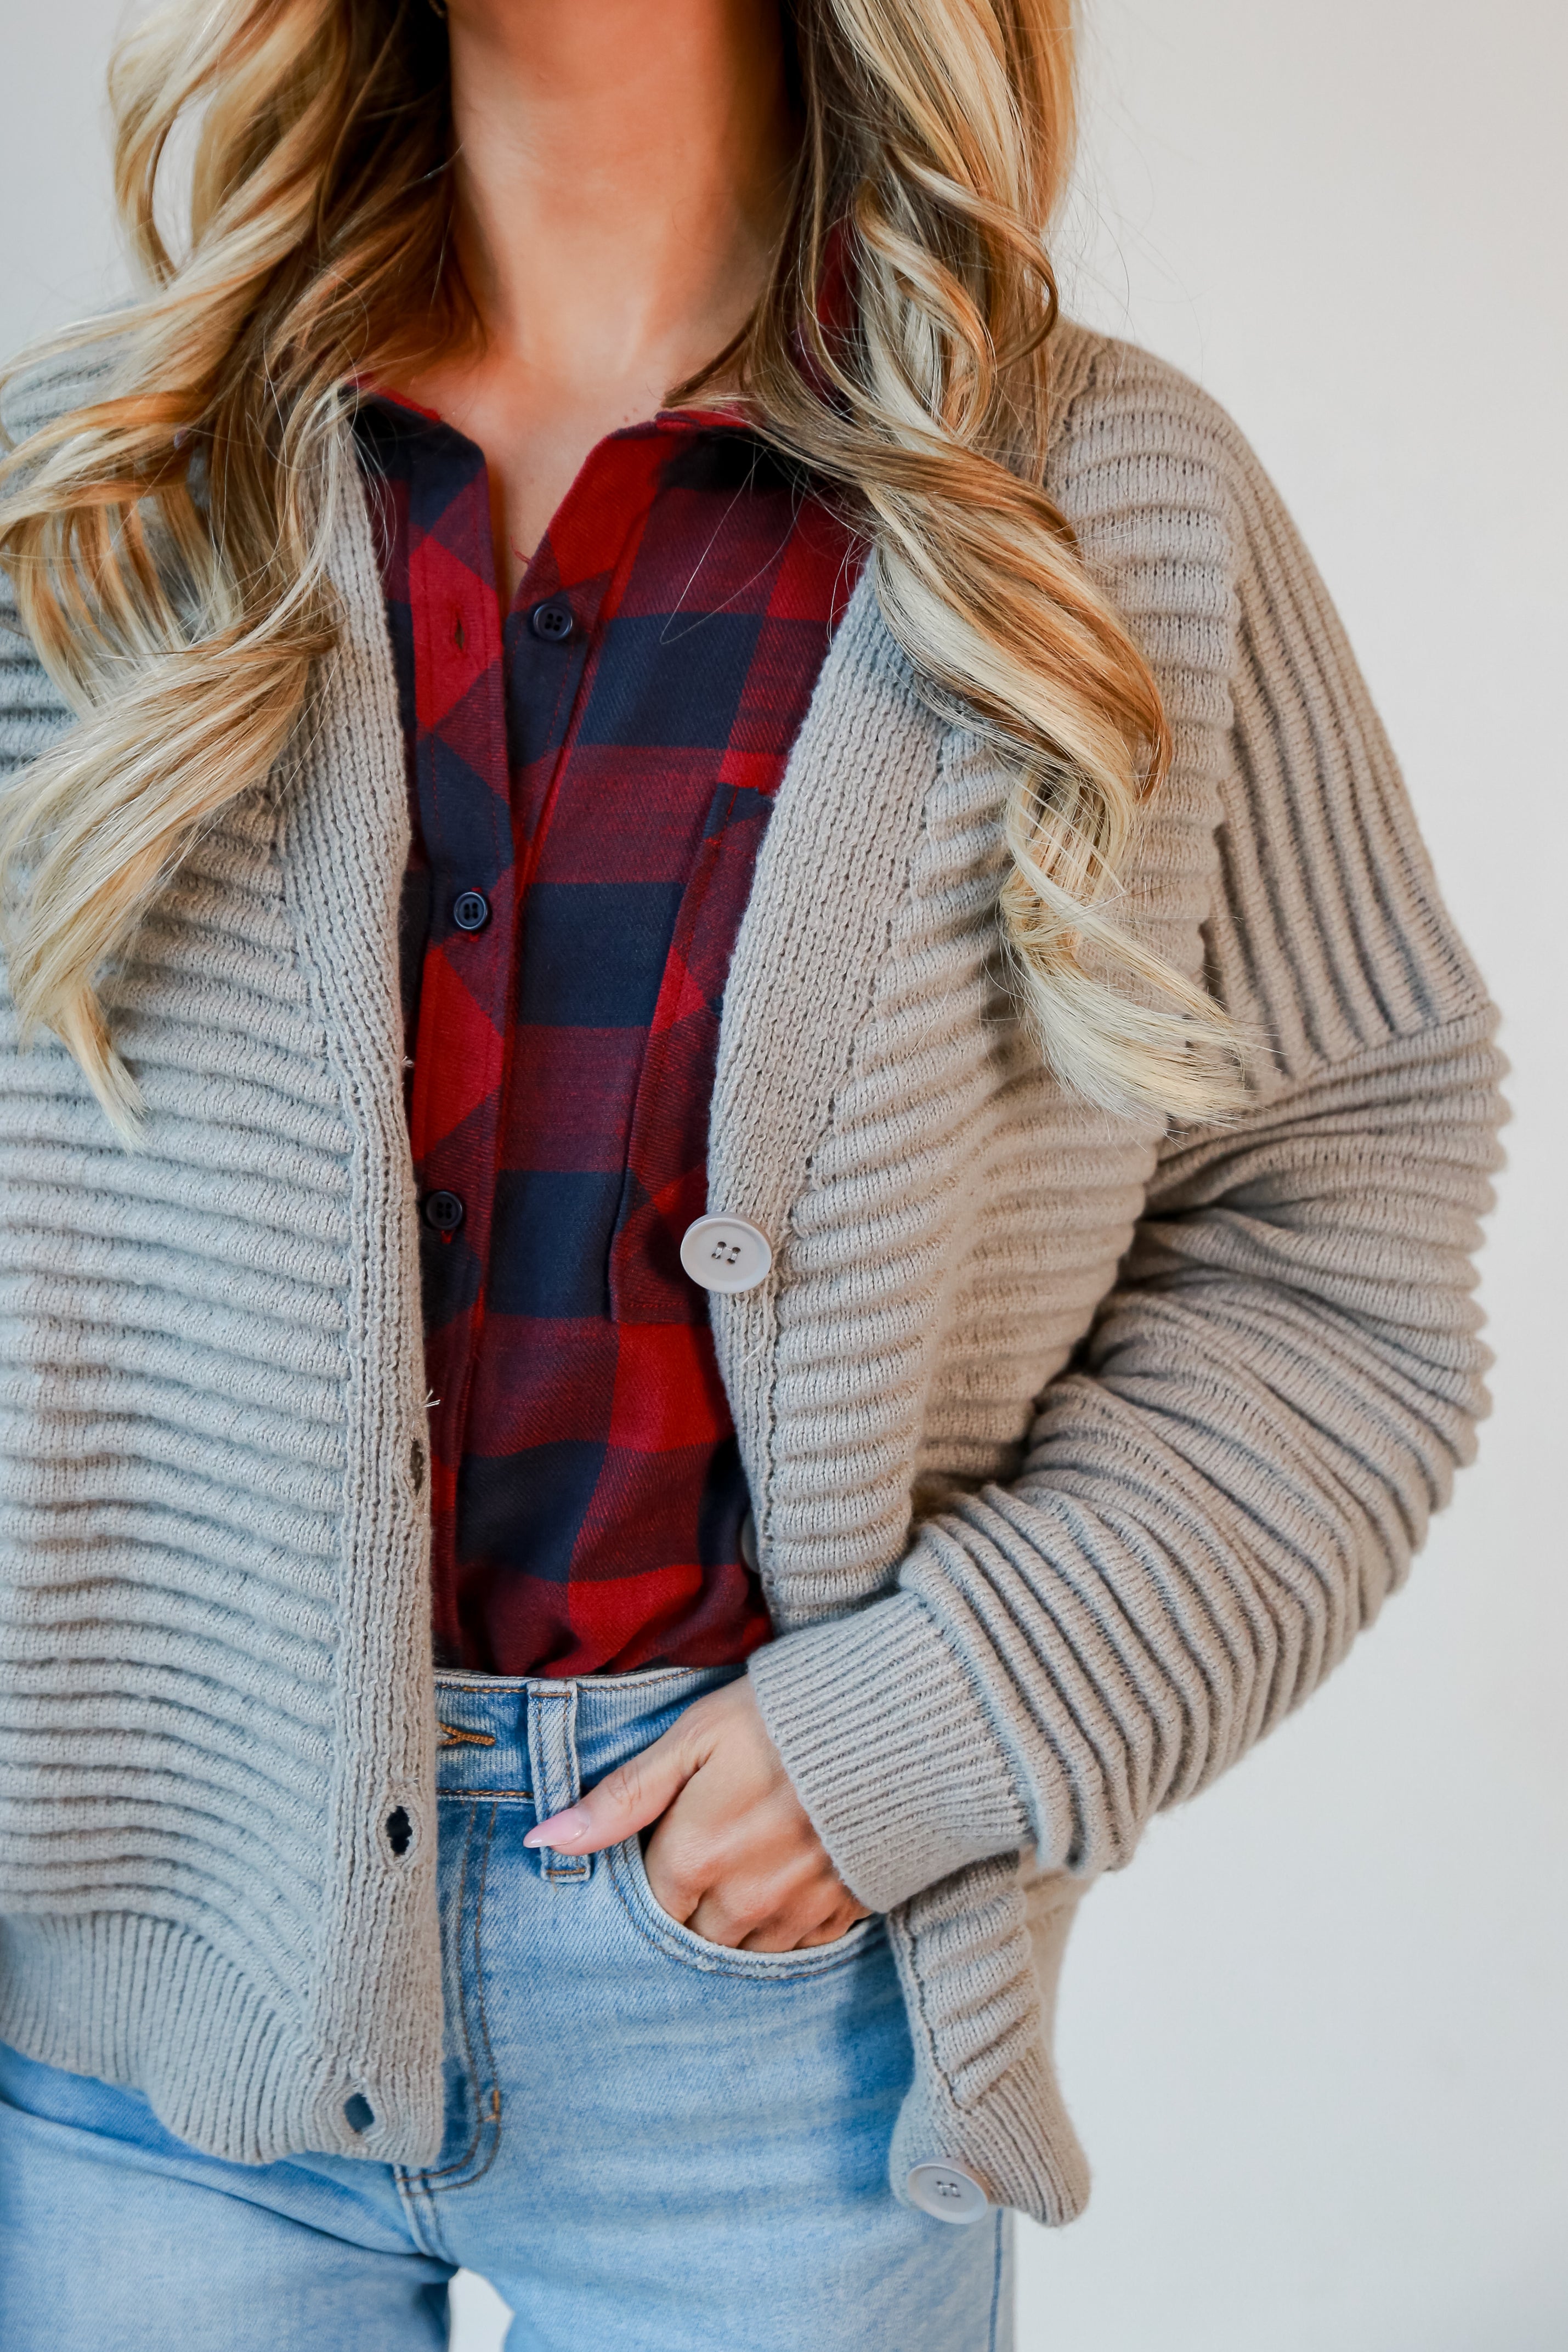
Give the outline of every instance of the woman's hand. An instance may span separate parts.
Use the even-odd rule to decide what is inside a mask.
[[[622,1765],[570,1808],[530,1829],[524,1843],[571,1854],[599,1852],[657,1822],[644,1853],[648,1878],[656,1901],[670,1916],[713,1943],[756,1951],[786,1951],[830,1942],[869,1914],[839,1878],[791,1786],[744,1675],[695,1701],[659,1740]]]

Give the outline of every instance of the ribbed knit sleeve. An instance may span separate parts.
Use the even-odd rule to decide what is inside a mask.
[[[765,1715],[797,1788],[846,1881],[867,1904],[887,1909],[968,1863],[1030,1844],[1046,1865],[1087,1873],[1127,1860],[1152,1812],[1207,1784],[1315,1687],[1398,1582],[1473,1442],[1486,1397],[1471,1262],[1496,1161],[1500,1066],[1485,992],[1440,901],[1392,757],[1323,590],[1278,499],[1228,421],[1184,386],[1220,457],[1235,542],[1230,752],[1221,787],[1218,882],[1203,934],[1212,987],[1269,1049],[1253,1107],[1228,1129],[1174,1135],[1162,1149],[1132,1250],[1071,1368],[1045,1390],[1017,1478],[961,1498],[916,1531],[891,1594],[854,1615],[790,1634],[752,1661]]]

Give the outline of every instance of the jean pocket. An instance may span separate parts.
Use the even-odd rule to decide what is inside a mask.
[[[727,1947],[710,1941],[676,1921],[659,1905],[649,1882],[640,1840],[635,1835],[605,1853],[612,1883],[626,1912],[639,1934],[670,1958],[704,1972],[761,1982],[788,1982],[827,1974],[861,1958],[882,1937],[883,1920],[876,1914],[855,1923],[844,1935],[827,1943],[789,1951],[753,1951]]]

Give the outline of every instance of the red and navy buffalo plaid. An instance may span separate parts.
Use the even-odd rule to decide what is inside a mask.
[[[610,436],[592,452],[529,564],[504,623],[497,596],[484,455],[454,429],[407,404],[376,394],[361,401],[357,430],[380,513],[384,585],[409,748],[415,843],[403,908],[412,1146],[421,1198],[432,1442],[435,1640],[440,1661],[491,1673],[566,1675],[739,1661],[769,1632],[761,1593],[740,1552],[747,1496],[701,1291],[679,1266],[680,1237],[705,1208],[706,1133],[723,988],[768,810],[859,564],[854,534],[737,421],[678,412]]]

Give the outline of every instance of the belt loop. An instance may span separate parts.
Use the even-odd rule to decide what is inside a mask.
[[[543,1683],[536,1680],[529,1683],[527,1698],[529,1763],[537,1818],[554,1816],[576,1802],[581,1791],[575,1733],[578,1695],[576,1682]],[[591,1876],[592,1855],[567,1855],[547,1846],[538,1849],[542,1876],[555,1884],[579,1884]]]

